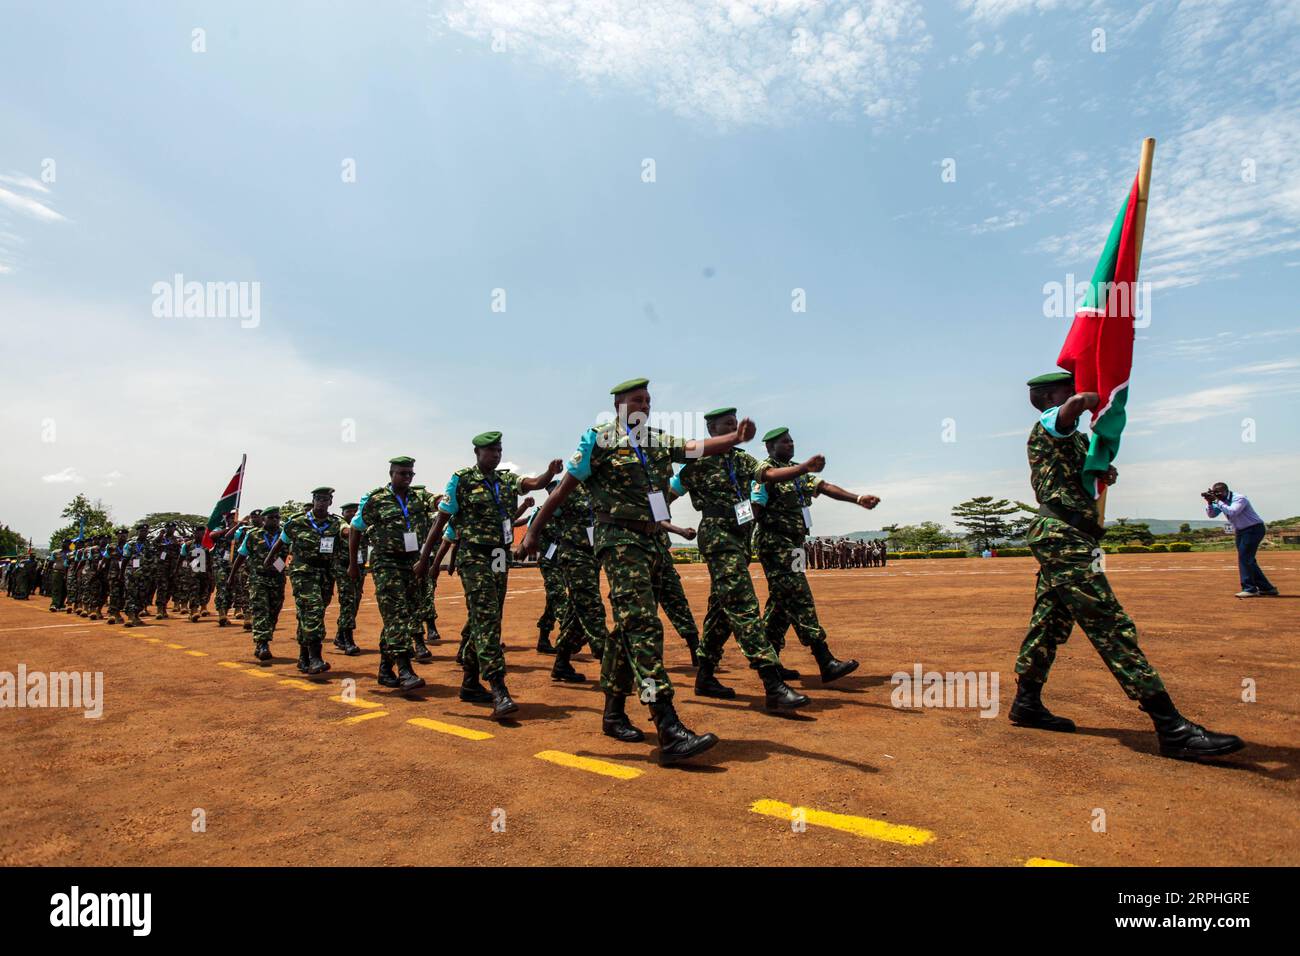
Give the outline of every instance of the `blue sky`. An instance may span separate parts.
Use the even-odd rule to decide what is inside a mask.
[[[1134,174],[1142,136],[1158,138],[1142,277],[1152,283],[1150,326],[1139,330],[1127,432],[1110,515],[1197,517],[1200,489],[1220,478],[1250,494],[1266,519],[1300,512],[1300,314],[1300,14],[1295,3],[1119,3],[1018,0],[847,3],[527,2],[46,5],[0,2],[0,302],[6,383],[0,520],[43,541],[73,493],[104,497],[120,521],[154,510],[207,511],[243,452],[249,455],[245,508],[282,500],[328,482],[348,501],[384,481],[390,455],[414,454],[419,478],[437,487],[470,457],[469,438],[490,427],[506,432],[506,457],[527,472],[570,453],[618,380],[648,374],[657,410],[686,416],[734,403],[765,427],[790,425],[801,453],[824,452],[829,480],[884,499],[873,515],[830,501],[818,507],[819,533],[946,518],[952,505],[974,494],[1029,497],[1023,440],[1033,419],[1022,381],[1052,367],[1069,319],[1044,316],[1045,284],[1087,277]],[[156,316],[154,283],[185,281],[259,283],[258,318]],[[805,290],[807,311],[792,312],[794,289]]]

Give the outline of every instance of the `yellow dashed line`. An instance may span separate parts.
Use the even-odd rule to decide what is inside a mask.
[[[359,698],[346,699],[340,695],[331,696],[330,700],[336,702],[363,709],[372,709],[384,707],[382,703],[364,700]]]
[[[935,837],[931,831],[904,825],[894,824],[870,818],[792,806],[786,803],[770,800],[757,800],[750,807],[752,812],[790,821],[799,813],[807,824],[827,827],[867,838],[905,845],[919,845],[931,842]]]
[[[386,711],[370,711],[342,719],[338,723],[345,725],[351,725],[375,718],[388,716]]]
[[[1033,857],[1025,861],[1025,867],[1074,867],[1077,865],[1047,858]]]
[[[250,668],[248,669],[241,670],[240,673],[259,678],[267,679],[277,677],[274,673]]]
[[[229,668],[241,669],[245,666],[240,663],[228,661],[219,661],[217,665]]]
[[[475,741],[491,739],[493,734],[439,721],[426,718],[409,718],[406,723],[427,729]]]
[[[144,640],[151,643],[163,643],[162,639],[149,637],[145,637]]]
[[[166,647],[173,649],[185,649],[184,645],[173,643],[166,643]]]
[[[194,650],[186,650],[185,653],[190,656],[203,657],[210,656],[205,652]]]
[[[597,759],[583,757],[559,751],[547,750],[535,754],[536,758],[562,766],[625,780],[633,779],[642,775],[642,770]]]
[[[317,689],[317,685],[312,684],[306,681],[298,679],[282,679],[279,683],[286,686],[305,691],[313,691]]]

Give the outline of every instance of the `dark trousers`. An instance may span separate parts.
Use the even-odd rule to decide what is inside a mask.
[[[1270,591],[1274,589],[1259,566],[1256,560],[1256,553],[1265,535],[1265,524],[1259,523],[1235,532],[1235,542],[1237,550],[1241,588],[1247,591]]]

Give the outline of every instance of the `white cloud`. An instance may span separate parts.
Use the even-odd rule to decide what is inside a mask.
[[[727,3],[656,0],[576,0],[562,4],[536,0],[455,0],[443,17],[449,28],[480,41],[500,44],[512,55],[527,56],[597,88],[606,82],[646,95],[665,108],[685,116],[710,119],[723,127],[779,123],[811,109],[835,116],[865,115],[879,119],[898,113],[909,94],[920,56],[931,44],[917,0],[866,0],[862,2],[817,2],[813,0],[733,0]]]
[[[40,201],[11,191],[0,186],[0,203],[16,211],[45,222],[59,222],[66,221],[64,216]]]
[[[42,476],[42,481],[51,484],[78,483],[83,483],[84,479],[76,470],[74,466],[69,466],[58,472]]]
[[[1130,411],[1130,421],[1148,428],[1173,424],[1188,424],[1221,415],[1249,411],[1253,402],[1261,399],[1300,393],[1300,381],[1280,382],[1237,383],[1207,388],[1145,402],[1135,411]]]
[[[1062,0],[960,0],[959,8],[969,11],[969,18],[973,21],[979,21],[996,24],[1012,16],[1031,11],[1045,12],[1062,6]]]

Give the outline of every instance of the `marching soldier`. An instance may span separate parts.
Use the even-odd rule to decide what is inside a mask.
[[[537,622],[538,634],[536,649],[538,653],[550,655],[557,652],[550,640],[550,634],[558,618],[563,619],[566,612],[566,593],[562,574],[556,562],[559,543],[558,530],[552,525],[546,529],[539,542],[538,568],[542,579],[545,596],[544,609]],[[547,487],[548,494],[558,486],[558,481],[552,481]]]
[[[247,565],[237,560],[238,549],[242,544],[244,537],[253,530],[260,530],[263,526],[262,509],[253,509],[246,520],[241,520],[232,535],[232,541],[235,547],[235,556],[232,561],[228,585],[231,595],[231,605],[236,608],[236,617],[242,620],[243,631],[252,632],[252,617],[249,608],[250,583]]]
[[[1074,380],[1069,372],[1052,372],[1028,380],[1030,404],[1042,414],[1028,437],[1029,475],[1040,507],[1025,539],[1040,566],[1029,629],[1017,657],[1018,691],[1008,716],[1018,726],[1065,732],[1076,730],[1074,722],[1052,714],[1041,702],[1041,693],[1060,644],[1065,643],[1077,622],[1127,695],[1152,718],[1161,755],[1184,759],[1220,756],[1241,750],[1245,743],[1237,736],[1212,732],[1184,718],[1175,707],[1161,679],[1138,645],[1136,628],[1116,598],[1098,562],[1102,535],[1095,499],[1084,483],[1083,471],[1090,443],[1076,427],[1084,410],[1094,411],[1102,401],[1095,392],[1074,393]],[[1117,472],[1112,465],[1104,479],[1109,486],[1117,480]]]
[[[153,577],[156,552],[153,542],[149,540],[149,525],[141,521],[136,527],[136,538],[125,548],[124,563],[124,589],[126,620],[125,627],[143,626],[139,615],[145,606]]]
[[[818,664],[822,683],[832,682],[858,669],[857,660],[838,661],[827,646],[826,632],[820,624],[802,561],[793,560],[794,556],[802,558],[802,544],[811,528],[811,500],[820,494],[871,509],[880,502],[875,495],[855,495],[815,475],[824,468],[825,458],[817,454],[801,464],[793,464],[795,445],[787,427],[777,427],[762,436],[769,456],[758,467],[750,500],[759,508],[755,540],[770,592],[764,617],[768,639],[779,656],[783,646],[786,623],[792,625],[801,643],[809,646]]]
[[[353,637],[357,613],[364,588],[366,568],[366,548],[364,542],[359,546],[357,558],[360,575],[355,581],[348,575],[349,539],[351,534],[365,534],[351,529],[351,523],[359,508],[359,503],[347,503],[342,508],[342,519],[338,540],[334,547],[334,574],[338,592],[338,613],[334,646],[348,656],[358,656],[361,652]]]
[[[168,618],[167,605],[176,592],[179,561],[180,543],[175,537],[176,523],[169,521],[165,526],[163,534],[158,543],[155,584],[156,617],[160,620]]]
[[[461,658],[467,684],[480,678],[487,681],[493,695],[493,718],[500,719],[519,710],[505,685],[505,660],[501,645],[501,632],[518,498],[521,493],[542,489],[562,468],[562,463],[556,458],[541,476],[522,477],[513,472],[497,470],[502,457],[501,432],[489,431],[473,437],[475,465],[456,471],[449,479],[436,520],[424,543],[415,572],[422,579],[427,571],[431,552],[438,545],[449,520],[454,520],[458,545],[457,566],[467,606],[468,641],[462,639]]]
[[[436,625],[436,577],[426,576],[421,583],[421,597],[418,615],[421,623],[421,632],[414,639],[413,661],[420,663],[431,663],[434,659],[425,642],[435,644],[441,641]],[[428,515],[428,524],[417,528],[418,539],[423,542],[429,533],[441,495],[429,492],[425,485],[412,485],[412,493],[418,496],[424,504],[424,513]]]
[[[663,663],[663,629],[657,613],[656,586],[663,573],[665,555],[659,542],[660,522],[670,518],[666,497],[673,463],[683,463],[695,457],[719,454],[753,437],[754,424],[746,419],[739,423],[734,434],[689,442],[647,426],[651,405],[647,379],[633,379],[612,388],[617,420],[588,429],[567,465],[564,479],[542,506],[519,548],[522,555],[536,555],[541,530],[580,482],[588,488],[595,514],[595,552],[609,584],[615,624],[602,659],[601,682],[606,698],[601,730],[607,735],[625,742],[642,741],[645,735],[629,721],[625,711],[627,694],[641,692],[657,727],[661,761],[667,763],[696,756],[718,743],[715,734],[696,735],[683,725],[673,706],[673,688]]]
[[[592,654],[599,660],[603,657],[605,643],[608,638],[605,610],[599,587],[599,570],[593,551],[595,519],[587,489],[579,483],[564,503],[555,509],[549,526],[554,529],[553,558],[565,592],[558,640],[555,648],[556,658],[551,674],[552,680],[575,683],[583,682],[587,678],[573,668],[570,658],[589,642]]]
[[[233,511],[228,511],[222,516],[223,526],[211,532],[212,544],[210,550],[213,569],[213,581],[214,601],[218,616],[217,623],[219,627],[229,626],[228,614],[233,601],[229,587],[232,558],[231,553],[235,535],[237,518]]]
[[[328,671],[331,665],[322,658],[322,645],[325,634],[324,615],[334,589],[334,553],[340,539],[340,518],[329,513],[334,488],[318,487],[311,492],[311,508],[303,514],[294,515],[286,522],[264,561],[270,566],[286,552],[290,557],[289,572],[297,614],[299,651],[298,670],[313,676]]]
[[[262,509],[260,517],[263,526],[251,529],[243,535],[235,558],[232,575],[242,566],[247,566],[252,637],[255,659],[266,662],[272,659],[270,647],[285,597],[285,561],[270,554],[280,533],[280,509],[274,506]]]
[[[124,581],[127,542],[129,531],[124,526],[117,529],[115,542],[109,546],[106,552],[106,567],[108,594],[108,624],[115,625],[124,619],[125,596]]]

